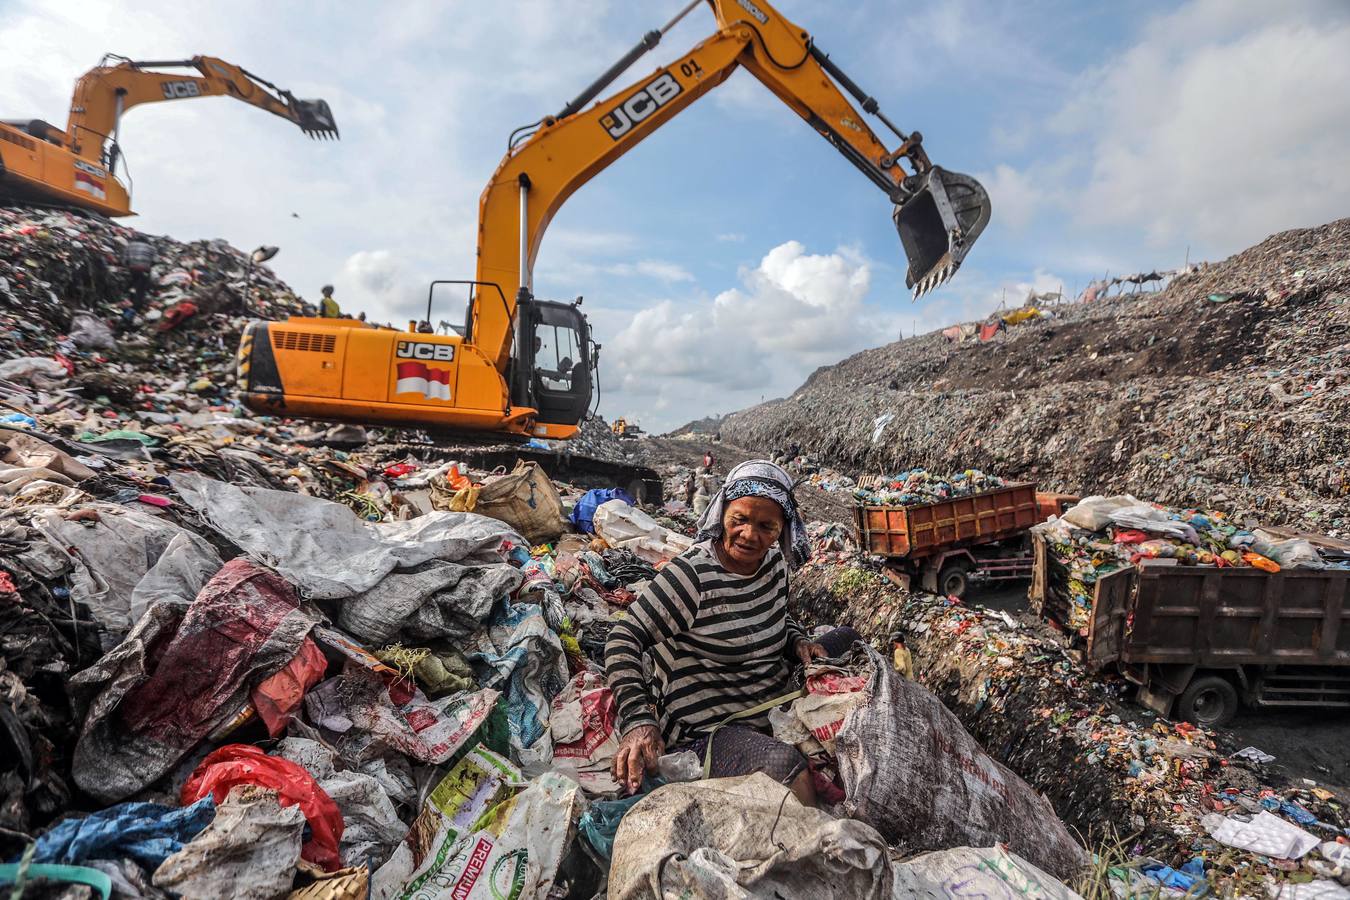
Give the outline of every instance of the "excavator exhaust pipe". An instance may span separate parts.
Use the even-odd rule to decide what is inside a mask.
[[[989,221],[991,209],[988,193],[974,178],[934,166],[922,175],[910,176],[919,183],[908,198],[895,206],[893,216],[909,264],[905,284],[912,289],[915,300],[948,281],[960,266],[966,255]]]
[[[306,134],[315,139],[339,139],[339,133],[333,114],[327,102],[321,99],[300,99],[284,92],[287,102],[297,124]]]

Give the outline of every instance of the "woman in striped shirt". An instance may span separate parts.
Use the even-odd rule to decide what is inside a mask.
[[[765,460],[737,465],[700,520],[697,544],[665,566],[640,594],[608,636],[605,653],[608,682],[617,700],[622,738],[613,765],[614,778],[635,791],[667,745],[704,754],[709,740],[713,741],[711,775],[725,777],[763,771],[791,788],[803,803],[814,804],[814,792],[804,757],[794,748],[769,737],[767,709],[718,728],[723,721],[792,692],[791,668],[817,657],[842,655],[858,636],[852,629],[838,629],[813,643],[787,615],[788,573],[810,555],[805,530],[792,495],[793,481],[781,468]]]

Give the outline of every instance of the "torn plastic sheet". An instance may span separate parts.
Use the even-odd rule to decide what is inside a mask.
[[[299,806],[281,806],[276,792],[252,785],[241,785],[232,789],[218,808],[214,821],[190,843],[163,863],[152,876],[155,887],[175,892],[189,900],[228,897],[238,900],[271,900],[288,892],[294,879],[296,862],[300,859],[302,836],[306,821]]]
[[[348,507],[329,501],[288,491],[238,487],[191,472],[169,476],[172,484],[184,500],[250,556],[271,567],[310,596],[323,599],[341,599],[370,591],[395,569],[412,567],[435,560],[485,566],[503,563],[503,544],[524,545],[524,539],[498,520],[469,513],[433,512],[413,519],[372,524],[359,519]]]
[[[72,599],[88,605],[100,623],[117,637],[124,635],[154,601],[189,604],[209,578],[222,568],[222,561],[211,545],[199,536],[162,517],[110,503],[88,503],[81,510],[94,510],[96,518],[67,519],[60,510],[44,510],[34,514],[33,523],[52,545],[69,554],[76,568],[71,580]]]
[[[73,778],[82,789],[105,802],[119,801],[153,783],[210,733],[242,711],[252,688],[289,663],[315,622],[310,614],[300,609],[293,588],[279,577],[242,558],[227,563],[186,609],[160,602],[151,607],[121,644],[69,682],[77,705],[88,709],[73,760]]]
[[[339,608],[338,621],[342,628],[373,645],[395,642],[416,643],[448,639],[463,640],[473,633],[488,616],[496,602],[514,593],[520,585],[523,577],[519,569],[504,563],[466,566],[451,562],[435,560],[391,572],[374,588],[345,600]]]
[[[487,720],[500,693],[491,689],[462,693],[432,701],[416,690],[408,702],[400,706],[394,703],[386,686],[378,677],[363,672],[328,679],[317,686],[304,699],[309,719],[349,766],[357,766],[367,761],[397,753],[421,762],[436,764],[447,761],[466,744]]]

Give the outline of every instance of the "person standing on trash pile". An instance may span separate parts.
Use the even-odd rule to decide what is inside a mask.
[[[693,751],[706,760],[711,741],[711,777],[733,777],[762,771],[786,786],[805,804],[815,803],[815,793],[805,757],[796,749],[769,736],[768,710],[793,698],[792,668],[817,658],[843,655],[860,636],[851,628],[839,628],[812,642],[787,614],[789,572],[809,558],[809,541],[792,492],[793,480],[777,465],[760,459],[735,466],[699,521],[697,543],[658,571],[611,631],[605,649],[607,680],[618,706],[622,739],[611,767],[615,778],[633,792],[667,748]]]
[[[143,240],[132,240],[127,243],[123,252],[123,263],[131,273],[130,288],[132,308],[139,312],[143,304],[145,296],[151,284],[151,274],[157,255],[154,246]]]
[[[341,311],[339,305],[333,297],[334,289],[332,285],[325,285],[321,290],[322,298],[319,305],[320,318],[341,318]]]
[[[718,490],[718,482],[710,467],[699,468],[695,481],[695,485],[691,501],[691,505],[695,515],[702,516],[711,503],[714,496]]]

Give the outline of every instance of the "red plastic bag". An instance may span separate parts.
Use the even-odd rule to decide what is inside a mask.
[[[311,638],[307,637],[294,658],[283,668],[256,686],[251,693],[251,701],[259,716],[268,729],[269,736],[275,738],[282,733],[302,703],[305,693],[322,679],[327,667],[327,661],[321,649]]]
[[[330,872],[341,867],[338,849],[344,826],[342,815],[337,805],[303,766],[282,758],[269,756],[255,745],[231,744],[217,749],[206,757],[185,783],[180,794],[180,804],[187,806],[210,793],[219,805],[232,787],[241,784],[253,784],[278,791],[281,806],[299,805],[308,822],[312,836],[302,847],[302,857]]]

